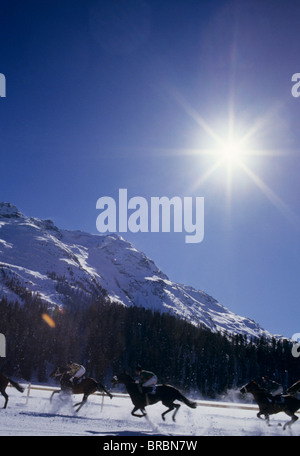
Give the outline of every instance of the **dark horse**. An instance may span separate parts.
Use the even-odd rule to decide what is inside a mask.
[[[5,403],[3,408],[5,409],[7,405],[8,401],[8,396],[6,392],[5,393],[6,388],[9,383],[18,390],[18,391],[23,393],[24,391],[24,389],[20,384],[5,376],[4,374],[0,373],[0,391],[2,395],[3,395],[5,399]]]
[[[188,406],[192,408],[196,408],[197,404],[191,401],[182,395],[179,390],[172,386],[163,384],[164,385],[157,385],[155,394],[142,393],[139,388],[139,386],[130,375],[124,373],[113,377],[112,382],[113,384],[122,383],[124,384],[131,399],[134,407],[131,413],[134,416],[139,417],[143,417],[147,415],[145,408],[146,406],[154,404],[160,401],[168,408],[162,415],[162,419],[165,420],[165,415],[169,412],[175,409],[172,418],[175,422],[175,416],[180,406],[180,405],[173,402],[177,400],[184,402]],[[139,409],[142,414],[135,414]]]
[[[284,424],[283,430],[287,426],[291,426],[299,418],[294,414],[300,407],[300,401],[296,398],[289,394],[287,395],[280,395],[280,397],[272,400],[265,390],[261,387],[253,379],[247,384],[240,389],[241,393],[246,393],[248,392],[252,394],[259,407],[259,411],[257,415],[258,418],[261,418],[261,415],[264,415],[267,422],[269,425],[269,415],[275,414],[281,412],[285,413],[293,419]]]
[[[67,372],[67,368],[57,367],[50,375],[51,378],[55,378],[59,380],[61,386],[61,390],[57,390],[53,392],[50,398],[50,402],[52,399],[54,394],[64,392],[62,393],[77,394],[83,394],[83,400],[80,402],[75,404],[74,407],[78,407],[75,412],[78,412],[82,406],[87,402],[88,396],[98,391],[103,391],[112,399],[111,393],[106,390],[105,387],[94,379],[89,377],[82,379],[80,383],[74,385],[70,380],[70,376]]]

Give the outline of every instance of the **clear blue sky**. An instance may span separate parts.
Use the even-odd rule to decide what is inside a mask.
[[[300,151],[300,99],[291,96],[291,76],[300,70],[299,1],[253,0],[249,1],[151,0],[102,1],[98,0],[21,0],[2,0],[0,8],[0,72],[6,76],[6,98],[0,98],[0,200],[14,203],[25,215],[52,219],[60,228],[75,229],[96,233],[96,200],[102,196],[111,196],[117,200],[119,188],[127,188],[129,197],[176,196],[205,197],[205,238],[200,244],[185,244],[184,233],[128,233],[123,236],[148,255],[171,279],[206,291],[234,312],[254,319],[271,332],[289,337],[300,331],[299,306],[300,302],[299,267]],[[229,130],[234,138],[247,138],[240,147],[244,154],[219,163]]]

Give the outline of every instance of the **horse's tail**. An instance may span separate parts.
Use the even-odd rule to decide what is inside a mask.
[[[186,398],[183,394],[178,391],[177,398],[175,398],[184,403],[189,407],[195,409],[197,407],[197,403]]]
[[[97,382],[97,389],[99,392],[103,392],[104,391],[112,400],[113,395],[112,397],[112,394],[108,391],[106,389],[101,383]]]
[[[9,379],[10,384],[20,392],[22,393],[24,392],[24,388],[18,383],[9,378],[8,381]]]

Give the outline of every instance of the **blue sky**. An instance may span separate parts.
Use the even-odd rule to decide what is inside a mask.
[[[298,1],[262,1],[138,0],[108,1],[90,0],[14,1],[2,0],[0,8],[0,72],[6,77],[6,98],[0,98],[0,200],[14,203],[25,215],[52,219],[60,228],[75,229],[96,233],[96,201],[104,195],[117,199],[119,188],[127,188],[129,197],[140,196],[149,200],[153,196],[205,197],[205,237],[200,244],[185,244],[184,233],[128,233],[122,235],[151,258],[172,280],[204,290],[234,312],[254,319],[271,332],[289,337],[300,331],[299,312],[299,240],[300,100],[291,96],[291,76],[299,70],[300,45],[299,36],[300,5]],[[239,155],[224,155],[230,131],[232,143],[238,141]]]

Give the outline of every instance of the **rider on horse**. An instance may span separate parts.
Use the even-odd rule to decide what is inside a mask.
[[[142,369],[140,365],[137,365],[135,370],[137,377],[136,383],[138,383],[141,388],[141,393],[146,393],[155,394],[156,390],[156,385],[158,380],[157,376],[153,372],[147,371]]]
[[[69,361],[67,364],[68,371],[67,372],[69,375],[70,376],[69,381],[72,383],[77,384],[81,378],[82,378],[86,371],[86,369],[82,365],[72,362],[74,361]]]
[[[272,401],[272,403],[279,402],[281,401],[281,396],[283,392],[283,386],[273,380],[271,380],[268,376],[264,376],[263,378],[262,376],[262,386],[266,391],[267,395]]]

